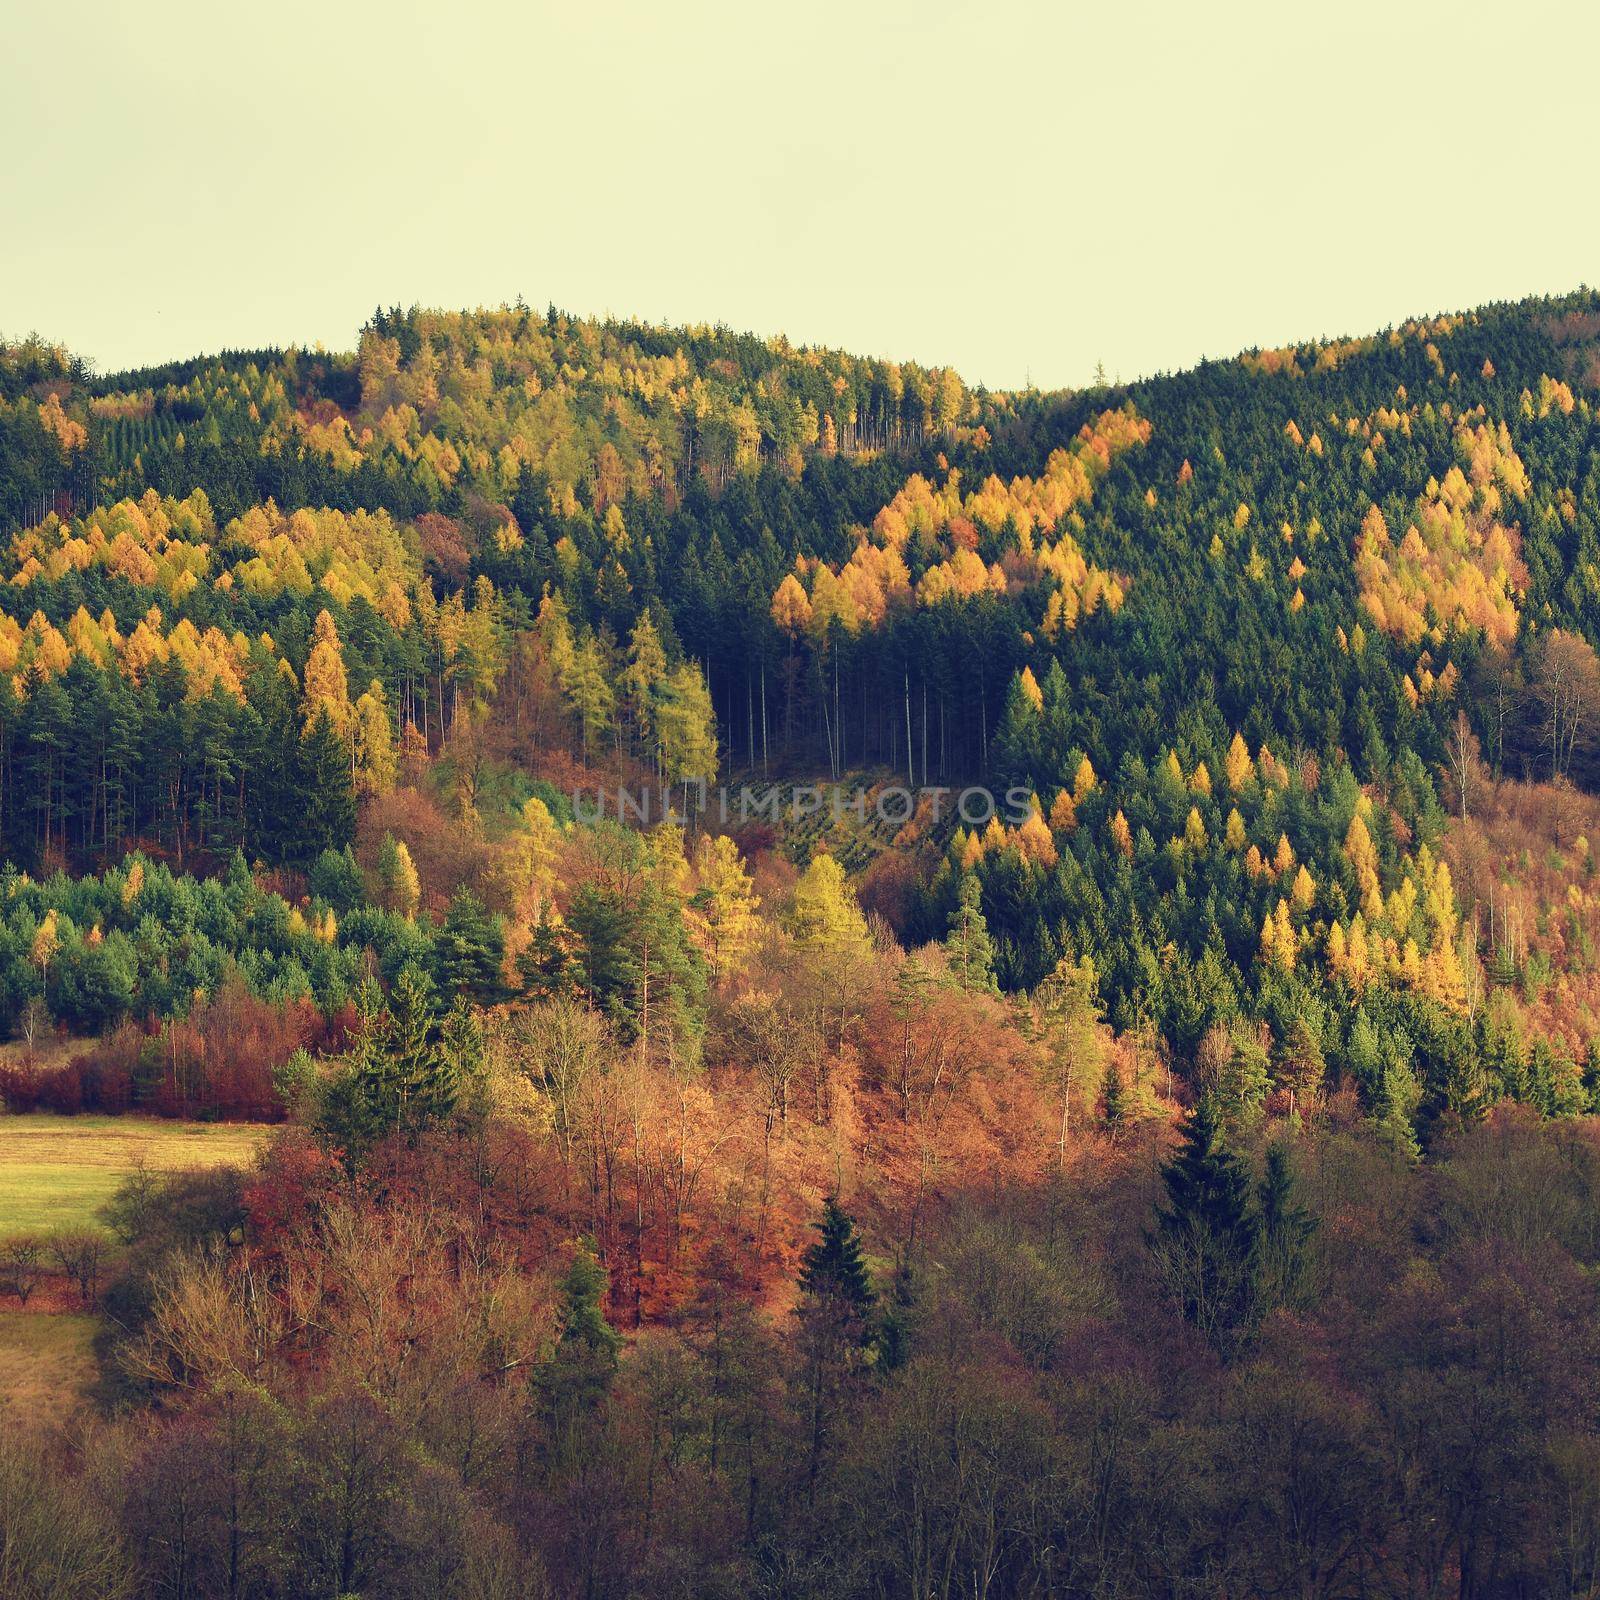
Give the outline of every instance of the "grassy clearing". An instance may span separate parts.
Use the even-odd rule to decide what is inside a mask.
[[[64,1419],[81,1401],[96,1372],[91,1346],[98,1319],[88,1315],[62,1314],[45,1315],[0,1310],[0,1429],[12,1418],[40,1422]]]
[[[249,1162],[269,1130],[259,1125],[173,1122],[129,1117],[91,1116],[76,1117],[31,1113],[0,1117],[0,1234],[98,1222],[96,1212],[141,1159],[150,1169],[168,1171]]]

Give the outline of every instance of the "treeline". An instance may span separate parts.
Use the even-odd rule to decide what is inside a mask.
[[[680,1595],[1216,1594],[1304,1588],[1355,1599],[1416,1592],[1582,1594],[1595,1582],[1592,1292],[1596,1149],[1587,1131],[1508,1120],[1452,1143],[1425,1178],[1376,1143],[1337,1134],[1242,1158],[1218,1147],[1200,1122],[1172,1160],[1104,1142],[1054,1186],[976,1183],[926,1212],[914,1251],[889,1257],[880,1227],[830,1200],[773,1316],[756,1311],[736,1229],[728,1229],[672,1320],[623,1339],[603,1260],[546,1232],[518,1142],[433,1139],[391,1146],[354,1191],[291,1135],[257,1173],[129,1184],[111,1207],[117,1251],[91,1273],[126,1332],[106,1351],[110,1382],[153,1415],[78,1429],[73,1448],[13,1427],[0,1445],[0,1504],[18,1593],[50,1572],[56,1594]],[[0,1266],[40,1275],[12,1240]]]
[[[390,838],[367,874],[349,851],[325,851],[302,880],[307,892],[290,899],[256,880],[239,852],[218,876],[196,880],[138,855],[96,877],[28,879],[9,866],[0,877],[0,1018],[29,1045],[42,1044],[55,1024],[89,1036],[133,1020],[152,1033],[233,995],[300,1012],[337,1037],[359,987],[374,971],[391,981],[408,965],[425,972],[444,994],[485,1002],[502,994],[500,926],[468,892],[457,895],[440,925],[417,917],[418,883],[406,849]],[[200,1080],[182,1108],[162,1106],[165,1114],[204,1103],[232,1115],[244,1114]],[[267,1080],[284,1052],[269,1050],[255,1063],[215,1061],[210,1070],[249,1066]],[[9,1103],[22,1094],[31,1076],[22,1069],[5,1094]],[[33,1091],[34,1098],[54,1094],[47,1084]]]

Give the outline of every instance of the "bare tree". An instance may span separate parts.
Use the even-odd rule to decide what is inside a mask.
[[[16,1234],[0,1242],[0,1277],[24,1307],[42,1277],[45,1269],[46,1251],[43,1240],[31,1234]]]
[[[1600,707],[1600,659],[1586,641],[1574,634],[1555,629],[1542,640],[1533,687],[1534,699],[1541,716],[1541,740],[1548,756],[1551,782],[1569,779],[1576,755],[1589,752],[1595,741],[1597,711]]]
[[[108,1239],[101,1229],[91,1227],[62,1228],[50,1235],[47,1242],[50,1253],[64,1275],[73,1281],[84,1306],[92,1305],[96,1297],[99,1275]]]
[[[1479,743],[1473,732],[1465,711],[1459,709],[1446,741],[1446,762],[1459,804],[1459,814],[1462,820],[1467,820],[1470,794],[1478,787],[1482,766]]]

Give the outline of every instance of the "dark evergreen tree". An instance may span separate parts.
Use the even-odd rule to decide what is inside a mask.
[[[811,1304],[843,1318],[854,1330],[859,1343],[864,1346],[871,1342],[876,1298],[865,1264],[860,1238],[853,1220],[839,1205],[836,1196],[826,1197],[822,1218],[812,1225],[820,1236],[802,1255],[799,1281],[802,1294]]]
[[[1295,1304],[1305,1288],[1308,1265],[1307,1248],[1317,1228],[1317,1220],[1297,1203],[1295,1181],[1286,1147],[1282,1143],[1272,1145],[1267,1152],[1263,1176],[1258,1188],[1259,1227],[1256,1268],[1258,1297],[1262,1309]]]
[[[854,1222],[831,1195],[826,1198],[822,1218],[813,1225],[820,1237],[803,1252],[799,1282],[802,1368],[799,1374],[799,1405],[805,1417],[809,1439],[807,1477],[812,1493],[837,1440],[840,1418],[848,1411],[871,1356],[877,1332],[875,1321],[876,1302]]]
[[[316,1121],[325,1142],[342,1151],[349,1166],[357,1166],[373,1145],[388,1137],[414,1138],[420,1131],[450,1118],[461,1094],[462,1078],[459,1064],[445,1045],[442,1023],[427,979],[416,967],[407,965],[397,979],[385,1005],[374,984],[365,984],[358,998],[362,1027],[341,1073],[328,1085]]]
[[[604,1307],[611,1283],[591,1237],[579,1239],[572,1262],[558,1285],[558,1316],[560,1331],[554,1350],[535,1372],[535,1384],[544,1406],[554,1465],[571,1468],[581,1454],[585,1430],[609,1391],[617,1370],[622,1341],[606,1319]]]
[[[1101,1113],[1103,1126],[1113,1139],[1120,1133],[1128,1120],[1129,1110],[1126,1091],[1120,1069],[1115,1061],[1107,1061],[1101,1088]]]
[[[310,863],[324,850],[342,851],[353,839],[355,830],[355,800],[349,752],[345,742],[337,733],[326,711],[322,711],[296,747],[293,809],[287,817],[276,819],[273,828],[283,859]]]
[[[1182,1147],[1160,1172],[1167,1195],[1147,1240],[1158,1267],[1181,1313],[1224,1358],[1232,1355],[1249,1332],[1256,1315],[1256,1258],[1260,1224],[1251,1202],[1249,1178],[1240,1159],[1224,1146],[1216,1107],[1204,1098],[1185,1120]]]

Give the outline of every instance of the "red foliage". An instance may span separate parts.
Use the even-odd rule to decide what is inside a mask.
[[[441,577],[451,589],[465,586],[470,571],[472,551],[459,523],[439,513],[429,512],[418,518],[416,524],[424,564],[427,570]]]
[[[858,900],[864,912],[881,917],[899,938],[904,938],[909,927],[918,891],[931,874],[922,855],[898,850],[887,850],[876,856],[867,869],[858,890]]]
[[[226,984],[215,996],[196,1005],[189,1018],[151,1029],[126,1021],[62,1066],[40,1069],[17,1065],[0,1068],[0,1097],[11,1110],[117,1114],[133,1108],[161,1117],[273,1122],[284,1114],[272,1077],[298,1048],[332,1052],[342,1049],[356,1017],[352,1006],[326,1019],[309,999],[280,1006],[251,996],[241,985]]]
[[[363,809],[358,832],[358,853],[363,863],[373,863],[385,832],[406,844],[421,882],[424,910],[442,912],[457,888],[464,884],[485,901],[491,900],[494,852],[486,842],[452,821],[432,798],[418,789],[406,787],[372,799]]]
[[[304,1128],[286,1128],[265,1147],[255,1176],[245,1185],[243,1196],[252,1243],[273,1252],[333,1195],[345,1178],[336,1161]]]

